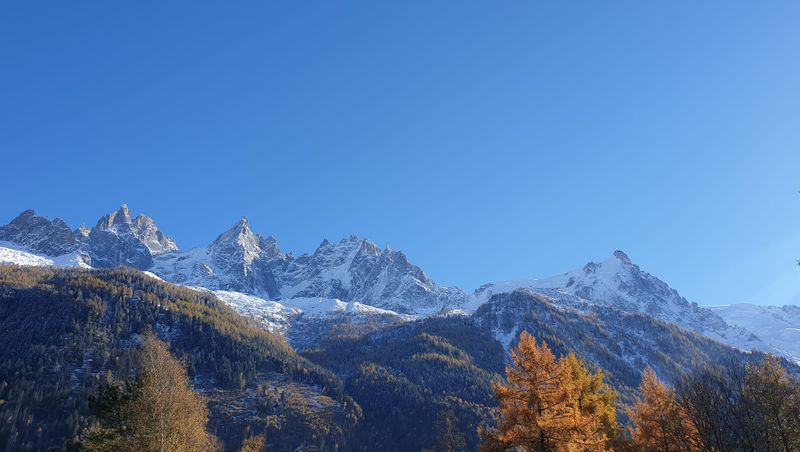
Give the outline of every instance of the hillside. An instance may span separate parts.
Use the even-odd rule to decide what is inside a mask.
[[[175,354],[186,361],[197,389],[209,395],[212,412],[212,430],[231,447],[238,444],[245,429],[267,429],[273,445],[279,448],[318,443],[324,441],[342,443],[360,417],[360,410],[345,393],[342,384],[335,375],[297,355],[282,337],[269,333],[255,323],[238,315],[212,295],[164,283],[137,271],[120,269],[84,271],[0,266],[0,343],[0,415],[6,420],[0,428],[0,443],[6,450],[35,449],[59,446],[90,423],[86,400],[109,375],[123,378],[132,374],[137,342],[143,331],[150,329],[169,341]],[[259,391],[288,396],[271,406],[248,396]],[[308,416],[308,407],[322,404],[328,408]],[[266,426],[271,419],[284,424],[280,430]],[[237,404],[238,416],[229,416]]]

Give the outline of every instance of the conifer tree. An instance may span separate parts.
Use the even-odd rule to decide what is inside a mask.
[[[435,423],[436,435],[436,439],[433,450],[436,452],[455,452],[466,448],[466,442],[463,433],[459,432],[457,426],[457,421],[455,414],[452,410],[444,410],[439,412]]]
[[[538,451],[603,450],[607,439],[603,426],[617,423],[605,408],[607,403],[613,404],[613,393],[603,394],[607,389],[600,378],[590,375],[575,356],[558,361],[545,342],[540,347],[526,331],[520,335],[518,346],[511,353],[513,364],[506,368],[507,384],[494,384],[495,394],[500,403],[500,422],[495,430],[481,430],[484,442],[481,448],[486,451],[502,451],[507,450]]]
[[[678,401],[675,390],[658,381],[656,374],[648,367],[644,373],[640,389],[641,398],[627,411],[633,424],[631,435],[634,443],[643,450],[658,452],[688,452],[700,450],[697,444],[698,434],[685,409]]]

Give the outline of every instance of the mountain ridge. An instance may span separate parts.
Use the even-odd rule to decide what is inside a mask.
[[[349,312],[371,313],[357,306],[371,306],[383,315],[389,312],[397,313],[398,320],[443,313],[470,315],[496,295],[526,289],[570,307],[595,305],[642,313],[682,327],[743,350],[755,349],[774,352],[800,363],[800,347],[787,346],[772,335],[765,340],[741,322],[728,322],[713,310],[688,301],[666,283],[641,269],[622,250],[615,250],[611,257],[601,262],[589,262],[580,268],[548,278],[528,278],[484,284],[469,295],[459,288],[439,286],[420,268],[409,261],[404,252],[381,247],[367,239],[351,236],[334,242],[324,239],[314,252],[297,256],[282,251],[276,238],[253,232],[246,217],[242,217],[230,228],[219,235],[205,247],[180,250],[175,241],[158,229],[154,220],[144,215],[133,216],[125,203],[115,211],[101,217],[94,227],[71,230],[63,220],[37,216],[33,210],[26,210],[8,224],[0,227],[0,240],[17,246],[2,247],[0,262],[19,262],[30,265],[82,266],[103,268],[129,266],[152,273],[168,282],[215,291],[239,293],[264,300],[262,316],[269,325],[285,325],[302,314],[304,307],[309,315],[322,315],[318,306],[328,306],[333,313]],[[241,298],[251,315],[258,306],[252,299]],[[292,299],[317,301],[292,307]],[[284,309],[272,309],[272,302],[282,303]]]

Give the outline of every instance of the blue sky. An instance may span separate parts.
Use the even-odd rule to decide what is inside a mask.
[[[310,253],[323,238],[337,239],[354,233],[403,251],[437,281],[471,290],[485,281],[560,273],[624,249],[636,263],[703,305],[735,302],[800,303],[800,202],[800,3],[794,2],[328,2],[29,2],[5,2],[0,8],[0,151],[2,155],[0,222],[5,223],[26,208],[88,225],[123,202],[149,215],[184,248],[205,245],[244,214],[257,232],[276,235],[285,250]]]

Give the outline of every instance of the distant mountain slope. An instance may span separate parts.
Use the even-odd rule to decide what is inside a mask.
[[[107,268],[119,266],[127,266],[143,270],[148,269],[152,264],[152,256],[178,249],[175,242],[160,231],[153,220],[143,215],[133,218],[127,206],[123,204],[118,210],[101,218],[93,228],[89,229],[83,227],[71,231],[64,221],[58,218],[52,220],[35,214],[33,210],[25,211],[7,225],[0,227],[0,240],[22,247],[28,252],[51,258],[73,253],[80,257],[81,263],[96,268]]]
[[[583,267],[554,277],[541,279],[524,279],[487,284],[475,291],[469,303],[473,307],[480,306],[496,294],[509,293],[517,289],[527,289],[564,303],[575,301],[615,308],[624,312],[639,312],[663,321],[670,322],[735,347],[745,350],[756,349],[769,352],[775,348],[754,332],[736,324],[729,324],[712,310],[690,302],[658,278],[642,270],[621,251],[615,251],[612,257],[600,263],[590,262]]]
[[[47,267],[51,266],[60,267],[68,267],[91,268],[80,253],[74,251],[63,255],[53,256],[37,253],[24,246],[4,241],[0,241],[0,265],[7,264],[12,264],[24,266],[40,266]]]
[[[233,227],[219,235],[208,247],[191,249],[185,252],[172,252],[156,257],[151,271],[168,281],[185,285],[205,287],[210,289],[242,292],[262,297],[275,299],[280,296],[275,270],[286,265],[287,256],[281,252],[274,237],[265,238],[252,232],[246,218],[242,218]]]
[[[0,240],[10,242],[25,247],[32,252],[52,256],[59,256],[76,251],[79,246],[77,239],[66,223],[59,218],[52,220],[36,215],[34,210],[26,210],[5,226],[0,226]]]
[[[524,289],[494,295],[488,302],[480,306],[472,316],[480,326],[487,329],[507,348],[514,347],[521,331],[526,330],[539,339],[547,340],[555,352],[560,354],[573,351],[603,369],[614,386],[628,396],[632,395],[641,380],[642,369],[652,367],[663,380],[672,381],[683,373],[704,364],[731,359],[750,359],[752,354],[742,352],[701,335],[641,313],[627,311],[611,306],[595,304],[576,298],[567,300]]]
[[[350,237],[335,243],[324,240],[314,253],[296,257],[290,253],[283,253],[274,237],[265,237],[252,231],[247,219],[243,218],[205,247],[180,251],[175,241],[158,229],[154,220],[144,215],[133,217],[127,205],[122,205],[119,209],[100,218],[92,229],[82,227],[73,231],[60,219],[51,220],[37,215],[31,210],[24,212],[7,225],[0,227],[0,240],[11,244],[6,251],[0,252],[0,262],[28,265],[79,265],[100,268],[126,266],[149,271],[170,282],[209,289],[239,292],[270,300],[301,298],[323,298],[354,302],[404,313],[428,314],[460,305],[466,298],[466,294],[457,288],[438,286],[418,267],[409,262],[404,253],[387,248],[383,249],[365,239]],[[23,251],[35,256],[22,255],[14,251]],[[60,258],[74,253],[74,258]]]
[[[467,441],[467,450],[477,450],[478,441],[477,426],[492,419],[495,403],[491,390],[491,382],[500,378],[504,370],[504,350],[488,332],[478,327],[467,318],[434,318],[381,328],[370,332],[359,326],[348,328],[331,328],[301,353],[311,360],[337,372],[345,382],[345,387],[364,410],[364,421],[359,427],[357,433],[369,438],[370,449],[387,452],[429,449],[434,441],[436,432],[431,428],[439,411],[452,410],[458,420],[458,431],[463,432]]]
[[[752,331],[757,331],[760,338],[771,348],[766,350],[789,358],[800,365],[800,307],[792,305],[782,306],[762,306],[743,303],[724,306],[716,306],[710,308],[713,312],[723,318],[728,324],[733,325]]]

